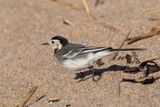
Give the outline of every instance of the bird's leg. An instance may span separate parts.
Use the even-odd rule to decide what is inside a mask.
[[[89,72],[90,70],[92,73],[93,75],[95,71],[94,70],[94,66],[90,66],[89,68]]]
[[[103,63],[102,59],[100,59],[96,62],[96,66],[97,64],[99,68],[100,66],[104,65],[104,61]]]

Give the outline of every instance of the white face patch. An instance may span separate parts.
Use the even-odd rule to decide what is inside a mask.
[[[62,48],[62,45],[59,40],[52,40],[51,42],[53,49],[58,49],[58,50]]]

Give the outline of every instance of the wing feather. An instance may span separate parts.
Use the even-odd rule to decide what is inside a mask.
[[[112,48],[99,47],[89,46],[79,45],[81,46],[77,46],[75,47],[64,55],[62,56],[65,58],[73,58],[79,55],[90,53],[94,53],[99,52],[104,50],[108,50]]]

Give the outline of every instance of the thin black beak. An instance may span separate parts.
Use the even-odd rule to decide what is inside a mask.
[[[49,45],[49,43],[43,43],[40,45]]]

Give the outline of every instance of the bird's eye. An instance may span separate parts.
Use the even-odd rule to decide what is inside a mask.
[[[52,44],[54,44],[54,41],[52,41]]]

